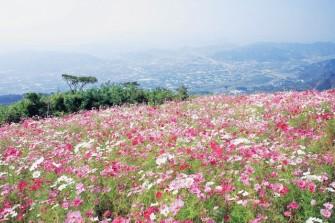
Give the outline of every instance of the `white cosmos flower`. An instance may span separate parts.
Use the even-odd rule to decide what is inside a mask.
[[[32,171],[33,171],[44,161],[44,157],[41,157],[35,161],[32,165],[29,170]]]
[[[174,159],[175,156],[171,154],[167,153],[163,154],[158,157],[157,156],[156,163],[159,166],[163,165],[169,161]]]
[[[66,184],[61,184],[58,188],[59,191],[61,191],[65,189],[68,185]]]
[[[154,185],[154,183],[151,183],[147,180],[142,184],[142,188],[147,190],[151,189]]]
[[[73,179],[64,175],[60,176],[62,177],[59,177],[53,185],[51,185],[51,187],[55,187],[59,185],[60,184],[61,184],[58,188],[58,190],[62,191],[64,189],[68,186],[73,184],[76,182]]]
[[[302,179],[306,179],[311,181],[315,181],[322,182],[323,180],[322,181],[322,176],[312,175],[307,175],[303,174],[305,175],[300,178]]]
[[[150,220],[154,221],[156,219],[156,215],[153,213],[151,213],[150,216]]]
[[[306,223],[323,223],[322,219],[317,218],[313,217],[309,217],[306,221]]]
[[[91,147],[91,146],[94,142],[94,141],[92,138],[91,140],[87,142],[83,142],[76,145],[74,149],[74,152],[77,154],[78,153],[80,148],[87,148],[87,149]]]
[[[39,178],[41,174],[41,172],[39,171],[34,171],[32,175],[34,179],[35,178]]]
[[[305,155],[306,153],[305,152],[301,150],[298,150],[296,151],[297,155]]]
[[[167,217],[170,211],[169,212],[169,207],[165,205],[166,206],[162,206],[164,207],[160,209],[160,214],[166,217]]]
[[[193,184],[194,183],[194,179],[193,178],[188,176],[184,174],[182,174],[175,179],[169,184],[169,190],[172,191],[178,191],[180,189],[186,188],[190,188]]]
[[[251,143],[250,140],[249,140],[246,138],[239,138],[232,140],[232,144],[236,145],[243,144],[250,144]]]
[[[329,187],[325,189],[328,191],[334,193],[335,191],[333,188]]]
[[[242,194],[242,196],[246,197],[247,196],[250,194],[246,191],[245,190]]]
[[[297,164],[301,164],[303,162],[303,158],[302,160],[299,156],[295,161]]]
[[[71,178],[64,175],[62,175],[62,176],[58,178],[56,182],[58,183],[61,182],[67,182],[65,183],[70,184],[74,183],[74,180]]]
[[[15,218],[17,216],[17,212],[14,210],[20,206],[21,205],[15,205],[11,208],[5,208],[4,213],[5,213],[4,218],[5,220],[9,215],[11,218]]]

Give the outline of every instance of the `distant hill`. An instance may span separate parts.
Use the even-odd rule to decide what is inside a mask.
[[[215,58],[221,60],[246,61],[244,60],[267,61],[286,61],[294,59],[296,60],[299,59],[321,57],[331,56],[335,56],[335,43],[320,42],[318,43],[309,44],[291,43],[261,43],[253,44],[228,50],[224,50],[220,52],[216,52],[213,56]]]
[[[0,105],[3,104],[1,105],[6,105],[11,104],[18,101],[22,99],[23,96],[21,95],[0,95]]]
[[[332,60],[328,60],[312,64],[304,67],[300,72],[298,77],[302,80],[311,88],[319,90],[324,90],[332,88],[335,88],[335,59],[330,59]]]

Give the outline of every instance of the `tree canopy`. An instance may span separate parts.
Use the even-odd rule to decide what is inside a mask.
[[[88,84],[93,84],[97,82],[98,82],[97,78],[92,76],[77,76],[66,74],[62,74],[62,78],[66,81],[72,93],[83,90],[84,87]]]

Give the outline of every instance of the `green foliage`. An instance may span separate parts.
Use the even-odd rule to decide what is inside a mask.
[[[58,93],[51,96],[50,96],[49,100],[50,106],[50,110],[53,111],[54,111],[54,115],[58,115],[66,112],[67,110],[65,103],[65,95],[60,93]]]
[[[335,119],[331,119],[327,122],[326,131],[326,145],[327,145],[329,149],[335,147]]]
[[[88,84],[93,84],[97,82],[98,81],[96,77],[90,76],[77,76],[65,74],[63,74],[62,77],[67,83],[72,93],[74,93],[78,91],[78,90],[80,91]]]
[[[78,112],[81,108],[81,106],[84,99],[82,94],[77,93],[75,94],[69,94],[65,96],[64,100],[64,104],[66,108],[66,112],[71,112],[69,113]]]
[[[252,208],[248,208],[240,205],[235,205],[232,210],[231,213],[231,222],[241,223],[245,223],[249,222],[255,217],[253,214]]]
[[[154,90],[150,91],[147,93],[148,103],[151,105],[156,105],[161,104],[167,101],[170,101],[174,99],[177,99],[178,97],[175,93],[167,89],[163,88],[157,88]]]
[[[178,98],[181,100],[186,100],[189,96],[187,88],[183,85],[181,86],[178,88],[177,88],[176,92],[177,90]]]
[[[41,117],[58,116],[83,110],[87,110],[95,108],[98,109],[103,107],[116,106],[127,104],[142,104],[159,105],[167,101],[176,100],[186,100],[188,97],[187,89],[183,86],[174,91],[163,88],[158,88],[150,90],[140,88],[138,82],[129,82],[120,84],[110,83],[109,82],[102,84],[99,88],[95,88],[79,91],[73,91],[60,93],[56,93],[51,95],[46,95],[35,93],[27,93],[23,100],[8,106],[0,106],[0,124],[14,122],[18,122],[27,117]]]
[[[202,202],[195,196],[194,195],[187,197],[187,198],[183,207],[179,212],[176,218],[179,220],[191,220],[194,222],[201,222],[201,219],[199,219],[199,214],[202,208]]]
[[[27,111],[25,107],[25,102],[23,101],[21,101],[19,102],[9,106],[2,106],[0,110],[0,123],[6,123],[17,122],[21,121],[21,119],[26,117],[28,116]]]
[[[27,93],[24,98],[25,102],[25,108],[29,117],[40,116],[44,116],[42,115],[46,114],[47,106],[46,102],[42,100],[42,96],[41,94],[33,93]]]

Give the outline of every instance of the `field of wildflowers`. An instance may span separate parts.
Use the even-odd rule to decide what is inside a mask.
[[[312,91],[238,96],[211,96],[199,97],[183,102],[171,102],[158,106],[139,105],[116,107],[99,111],[88,111],[59,118],[51,118],[38,121],[27,120],[20,124],[5,125],[0,128],[0,222],[64,222],[69,223],[92,222],[160,222],[164,223],[181,222],[233,222],[238,223],[285,222],[328,223],[335,222],[335,134],[335,90],[321,92]]]

